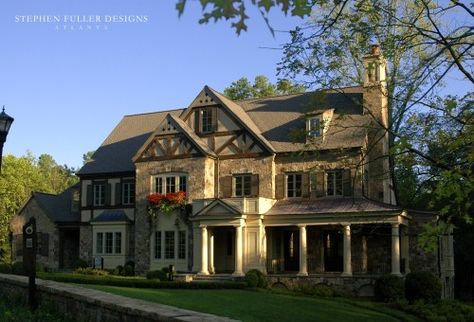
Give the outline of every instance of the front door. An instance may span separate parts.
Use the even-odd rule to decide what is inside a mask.
[[[284,271],[299,271],[299,235],[298,231],[283,231],[284,255]]]
[[[343,239],[342,232],[336,230],[324,231],[324,264],[326,272],[342,272],[343,264],[343,258],[342,254],[343,250]]]

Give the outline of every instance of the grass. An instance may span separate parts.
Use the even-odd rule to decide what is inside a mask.
[[[320,322],[329,321],[337,321],[366,322],[375,321],[379,322],[390,321],[418,321],[413,316],[387,308],[378,309],[374,306],[367,305],[362,302],[352,302],[346,299],[326,299],[285,294],[279,294],[267,291],[237,290],[193,290],[171,289],[145,289],[95,285],[81,285],[81,286],[133,298],[170,305],[182,308],[224,316],[244,321],[316,321]]]
[[[59,322],[74,321],[73,319],[64,316],[56,312],[52,304],[42,304],[32,313],[20,298],[15,298],[11,296],[0,297],[0,321],[5,322]]]

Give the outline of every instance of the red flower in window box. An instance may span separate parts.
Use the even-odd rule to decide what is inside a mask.
[[[150,194],[147,198],[149,204],[148,209],[149,214],[154,217],[156,216],[158,211],[167,214],[171,214],[175,209],[180,208],[185,206],[186,202],[186,193],[180,190],[179,192],[163,194],[157,193]]]

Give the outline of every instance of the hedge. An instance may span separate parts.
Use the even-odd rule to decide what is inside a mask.
[[[175,281],[171,282],[167,281],[149,280],[141,278],[124,278],[105,276],[98,276],[90,275],[90,276],[70,274],[38,274],[39,278],[57,281],[58,282],[82,284],[89,284],[138,288],[152,288],[183,289],[242,289],[246,287],[246,284],[241,282],[209,282],[205,281],[201,282],[193,282]]]

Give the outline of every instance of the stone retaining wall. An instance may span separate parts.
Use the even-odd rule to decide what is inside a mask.
[[[163,321],[236,321],[230,319],[209,314],[197,312],[149,302],[129,298],[99,291],[51,281],[36,279],[37,291],[39,303],[51,303],[57,311],[65,315],[73,317],[78,321],[99,322],[140,322]],[[7,298],[13,296],[24,296],[26,301],[28,290],[28,278],[23,276],[0,274],[0,296]]]

